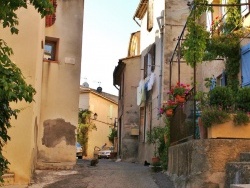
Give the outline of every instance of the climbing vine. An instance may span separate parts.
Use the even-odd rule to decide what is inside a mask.
[[[240,46],[239,41],[240,37],[243,37],[243,32],[241,32],[242,25],[241,21],[240,6],[228,6],[226,9],[227,14],[226,15],[225,20],[216,20],[216,27],[212,27],[211,33],[206,30],[203,23],[200,22],[201,15],[209,11],[213,12],[212,6],[208,6],[208,2],[205,0],[195,0],[192,5],[193,7],[191,12],[187,20],[187,29],[188,33],[182,47],[184,58],[188,64],[192,67],[194,67],[195,63],[200,63],[207,60],[211,61],[219,57],[225,59],[225,72],[227,76],[227,85],[235,91],[239,88],[238,87],[239,83],[238,76],[240,69]],[[227,4],[238,4],[241,2],[238,0],[229,0]],[[215,29],[219,27],[219,34]]]
[[[91,121],[91,117],[92,113],[90,110],[86,109],[80,109],[78,115],[78,121],[77,136],[77,140],[81,145],[83,149],[83,155],[86,156],[87,156],[88,142],[88,137],[89,131],[93,130],[97,130],[97,128],[95,124]]]

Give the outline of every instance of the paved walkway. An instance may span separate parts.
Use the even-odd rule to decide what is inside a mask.
[[[96,166],[90,166],[90,161],[84,160],[79,159],[76,166],[74,170],[61,170],[57,171],[45,170],[37,170],[35,176],[33,184],[28,186],[5,186],[5,188],[174,188],[173,184],[165,173],[161,172],[153,172],[151,168],[147,166],[144,166],[141,164],[122,162],[116,162],[111,160],[105,159],[101,159]]]

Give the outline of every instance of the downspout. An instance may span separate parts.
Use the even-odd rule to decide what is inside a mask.
[[[161,107],[162,91],[162,79],[163,69],[162,71],[163,65],[163,37],[164,21],[164,17],[163,15],[159,17],[157,17],[157,20],[160,31],[160,37],[161,41],[160,39],[161,46],[160,47],[161,49],[160,54],[160,63],[159,78],[159,88],[158,93],[159,91],[158,100],[158,109],[162,108]],[[160,23],[160,20],[162,20],[163,24]],[[158,115],[158,120],[160,117],[160,115]]]

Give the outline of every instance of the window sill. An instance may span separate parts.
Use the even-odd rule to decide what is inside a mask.
[[[59,62],[55,60],[51,60],[43,59],[43,62],[55,63],[59,63]]]

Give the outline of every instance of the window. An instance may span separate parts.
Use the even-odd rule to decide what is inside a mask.
[[[249,5],[242,5],[241,7],[241,13],[242,17],[246,16],[250,11],[249,9]],[[241,4],[245,3],[249,3],[249,0],[241,0],[241,2],[240,0]]]
[[[45,38],[44,55],[44,60],[51,61],[58,61],[58,47],[59,39],[57,38],[47,37]]]
[[[152,44],[149,51],[148,52],[144,57],[144,78],[145,78],[151,74],[151,72],[153,72],[155,68],[155,44]]]
[[[242,47],[241,50],[241,71],[242,77],[241,75],[242,81],[242,86],[250,86],[250,44],[247,45]]]
[[[220,26],[222,24],[220,24],[225,18],[226,10],[224,6],[214,6],[213,8],[213,12],[208,12],[206,13],[207,31],[211,31],[212,32],[217,33],[219,34],[221,29]],[[220,0],[214,0],[210,3],[215,4],[226,4],[227,2],[227,0],[222,0],[220,3]]]
[[[227,79],[226,74],[223,70],[222,74],[220,74],[217,78],[216,86],[226,86],[227,84],[227,80],[226,82]]]

